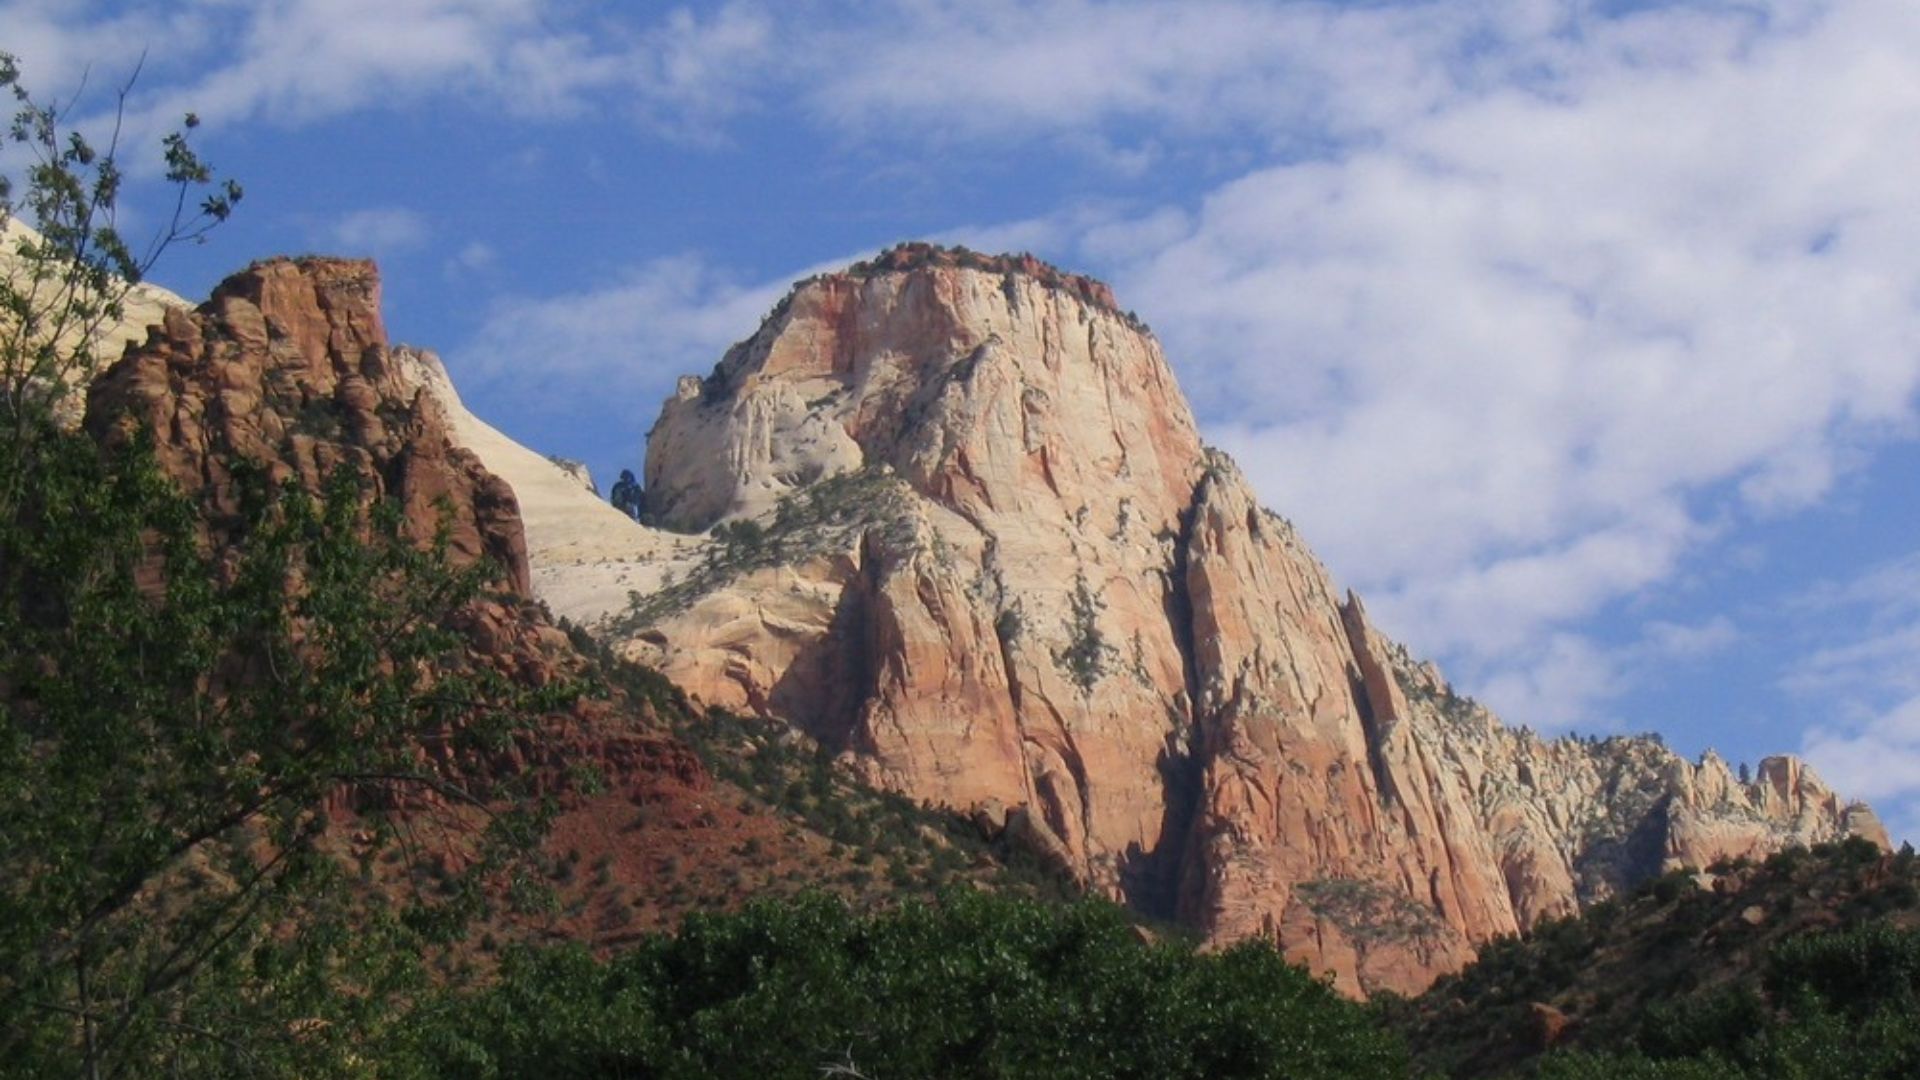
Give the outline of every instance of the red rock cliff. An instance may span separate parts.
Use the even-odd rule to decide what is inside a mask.
[[[812,731],[883,782],[917,797],[1008,818],[1091,886],[1221,939],[1264,933],[1350,990],[1415,990],[1468,960],[1476,944],[1601,897],[1666,866],[1877,828],[1868,811],[1848,807],[1797,764],[1770,761],[1755,784],[1739,785],[1716,758],[1690,764],[1649,741],[1551,742],[1505,728],[1373,630],[1358,599],[1342,596],[1287,522],[1261,508],[1232,463],[1206,447],[1155,339],[1093,282],[1022,263],[915,247],[801,285],[705,379],[686,379],[649,434],[646,485],[653,513],[681,531],[744,519],[607,626],[703,699],[780,715]]]
[[[216,530],[239,508],[231,469],[237,460],[263,466],[274,481],[292,478],[313,489],[336,467],[351,466],[378,485],[374,495],[400,499],[411,533],[423,540],[434,534],[443,502],[450,510],[452,552],[461,560],[492,558],[517,596],[530,596],[524,536],[514,493],[470,452],[452,444],[435,398],[421,394],[393,363],[380,313],[380,284],[372,262],[330,259],[280,260],[260,263],[222,282],[197,311],[168,310],[159,326],[89,387],[87,428],[109,440],[139,424],[154,432],[163,464],[189,491],[202,495]]]

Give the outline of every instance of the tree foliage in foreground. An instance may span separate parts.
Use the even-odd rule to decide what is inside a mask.
[[[0,225],[24,210],[38,233],[11,238],[13,259],[0,279],[0,440],[14,442],[32,435],[32,418],[78,392],[99,364],[93,344],[104,330],[121,321],[128,295],[173,244],[199,241],[230,216],[243,193],[236,181],[220,179],[190,145],[187,135],[199,122],[192,114],[162,141],[164,177],[173,204],[157,230],[143,242],[125,234],[119,226],[119,209],[126,178],[120,163],[120,121],[133,80],[119,90],[112,131],[105,145],[97,147],[81,133],[63,128],[65,109],[36,99],[23,85],[16,57],[0,50],[0,93],[12,99],[14,111],[2,137],[26,160],[22,185],[0,174]],[[17,494],[16,478],[0,476],[0,507]]]
[[[13,513],[0,520],[0,1068],[28,1075],[144,1076],[189,1063],[202,1072],[217,1063],[271,1075],[277,1062],[310,1076],[414,976],[412,956],[480,909],[485,857],[448,887],[380,901],[380,890],[359,887],[350,856],[367,865],[387,847],[411,848],[419,816],[394,812],[409,791],[448,803],[473,852],[505,855],[527,835],[525,815],[490,816],[443,764],[505,737],[537,703],[462,660],[463,639],[445,626],[448,615],[479,592],[487,568],[451,566],[443,544],[421,551],[404,538],[396,509],[368,502],[357,478],[342,472],[321,495],[255,483],[240,538],[227,551],[202,552],[195,507],[164,478],[144,444],[110,452],[48,425],[17,454],[0,444],[0,467],[32,477]],[[345,799],[360,804],[351,840],[336,807]]]
[[[167,479],[145,439],[106,449],[63,426],[79,384],[97,368],[92,342],[120,318],[127,291],[171,243],[197,239],[231,212],[239,187],[218,182],[178,132],[162,142],[174,209],[140,255],[114,224],[123,182],[115,139],[97,149],[22,88],[14,58],[0,52],[0,85],[17,107],[6,136],[26,162],[21,184],[0,176],[0,224],[22,209],[39,231],[13,240],[0,286],[0,1073],[25,1076],[330,1075],[350,1069],[367,1034],[394,1020],[403,995],[421,989],[417,953],[451,937],[484,903],[479,881],[530,838],[530,813],[495,814],[456,768],[467,750],[496,743],[547,705],[468,662],[451,620],[495,572],[452,564],[444,537],[424,550],[404,538],[398,508],[373,497],[366,479],[343,471],[321,493],[276,486],[238,461],[244,507],[235,534],[209,545],[196,503]],[[430,892],[404,887],[423,814],[396,810],[422,792],[451,809],[437,824],[460,829],[468,868]],[[372,881],[376,861],[398,849],[401,883]],[[341,836],[352,803],[355,837]]]
[[[1408,1066],[1397,1040],[1371,1026],[1363,1009],[1287,962],[1268,944],[1251,942],[1208,954],[1179,943],[1144,944],[1119,909],[1097,902],[1060,905],[959,890],[932,905],[914,904],[863,918],[829,897],[751,906],[737,914],[693,917],[677,935],[656,937],[609,961],[596,961],[578,946],[510,953],[497,985],[479,994],[450,994],[422,1012],[412,1047],[393,1056],[415,1075],[472,1078],[704,1077],[815,1078],[826,1076],[904,1077],[1193,1078],[1232,1077],[1347,1078],[1404,1077]]]

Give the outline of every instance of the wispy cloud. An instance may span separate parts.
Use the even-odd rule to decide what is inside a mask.
[[[1476,694],[1494,704],[1515,724],[1524,723],[1538,730],[1561,732],[1579,728],[1612,730],[1619,725],[1606,717],[1599,707],[1618,692],[1624,673],[1621,658],[1574,633],[1556,633],[1549,636],[1532,650],[1527,664],[1507,666],[1481,678]]]
[[[1803,750],[1827,778],[1848,793],[1877,801],[1898,836],[1920,837],[1920,558],[1919,554],[1869,567],[1857,575],[1816,585],[1786,604],[1787,617],[1822,628],[1831,644],[1809,651],[1783,673],[1779,684],[1819,719],[1805,734]]]
[[[432,230],[423,214],[405,208],[383,207],[357,210],[349,212],[320,230],[323,239],[337,252],[351,256],[391,256],[417,249],[426,243]]]
[[[651,261],[593,289],[555,296],[510,296],[500,299],[468,343],[447,353],[447,360],[463,383],[536,409],[576,409],[586,401],[618,398],[621,408],[648,414],[633,417],[640,431],[679,374],[707,372],[730,343],[747,335],[788,286],[786,282],[743,283],[692,255]]]
[[[470,240],[443,262],[443,270],[448,277],[457,279],[484,272],[496,266],[498,262],[498,253],[492,245],[480,240]]]
[[[130,135],[144,139],[169,129],[192,110],[214,130],[249,122],[295,125],[369,109],[391,110],[447,100],[526,118],[566,115],[619,103],[636,122],[669,134],[711,138],[715,122],[750,104],[749,86],[763,87],[774,37],[769,19],[754,5],[727,5],[703,16],[678,7],[661,14],[563,12],[540,0],[266,0],[243,4],[207,0],[189,5],[139,1],[107,15],[93,5],[18,0],[0,5],[0,24],[8,25],[8,47],[32,59],[32,86],[65,89],[93,68],[119,80],[132,71],[148,43],[163,43],[148,54],[138,110],[126,120]],[[89,97],[102,109],[112,99],[102,93]]]
[[[829,123],[864,132],[916,131],[945,139],[997,139],[1025,136],[1077,138],[1096,130],[1110,143],[1134,145],[1251,133],[1287,145],[1349,132],[1426,105],[1446,77],[1435,56],[1458,48],[1469,32],[1500,30],[1523,5],[1383,5],[1279,4],[1230,0],[1155,0],[1133,3],[932,0],[908,5],[870,5],[856,25],[825,37],[832,46],[818,61],[806,100]]]

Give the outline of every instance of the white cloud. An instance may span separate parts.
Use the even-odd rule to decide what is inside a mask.
[[[487,394],[508,395],[530,407],[554,409],[577,405],[583,396],[619,398],[638,412],[636,430],[642,430],[677,375],[707,372],[730,343],[749,334],[786,288],[786,282],[743,284],[692,256],[655,260],[597,288],[573,294],[545,297],[511,297],[500,300],[467,345],[446,354],[457,378]]]
[[[168,6],[105,11],[100,4],[73,0],[13,0],[0,3],[0,26],[6,26],[6,39],[0,46],[21,60],[23,81],[44,104],[65,104],[84,89],[90,97],[106,98],[125,83],[147,54],[148,78],[165,78],[170,50],[150,55],[150,43],[167,42],[172,47],[198,48],[206,39],[204,21],[194,12]]]
[[[1870,801],[1896,841],[1920,841],[1920,696],[1908,698],[1882,712],[1833,725],[1816,726],[1808,731],[1801,752],[1816,768],[1824,780],[1848,797]]]
[[[423,214],[404,208],[386,207],[363,209],[349,212],[323,229],[325,239],[341,254],[351,256],[390,256],[416,249],[425,244],[432,231]]]
[[[490,244],[474,239],[465,244],[445,262],[444,269],[448,276],[458,278],[485,271],[495,266],[498,260],[498,253]]]
[[[1580,727],[1616,730],[1617,723],[1598,719],[1598,707],[1617,692],[1622,675],[1617,659],[1579,636],[1571,634],[1554,634],[1541,644],[1533,662],[1521,667],[1509,667],[1485,679],[1478,692],[1488,702],[1497,702],[1515,724],[1523,722],[1542,731],[1565,731]]]
[[[188,110],[199,114],[211,128],[254,122],[294,125],[366,109],[392,110],[448,99],[524,117],[544,117],[621,104],[638,120],[668,133],[712,138],[715,121],[752,104],[749,89],[764,86],[775,42],[772,24],[756,5],[730,4],[705,17],[677,8],[636,19],[628,12],[560,12],[541,0],[203,0],[195,4],[132,3],[108,14],[94,4],[19,0],[0,4],[0,24],[8,27],[7,47],[29,61],[30,86],[65,89],[96,66],[121,79],[151,44],[136,112],[127,118],[129,137],[146,140],[172,128]],[[95,112],[109,107],[112,99],[97,82],[87,101]],[[97,117],[83,126],[100,131],[105,123]]]
[[[1870,800],[1904,800],[1920,795],[1920,697],[1906,699],[1884,713],[1870,717],[1865,722],[1841,728],[1822,726],[1810,730],[1805,742],[1805,753],[1828,781],[1853,796]]]
[[[1864,612],[1873,625],[1884,626],[1904,619],[1920,616],[1920,551],[1876,565],[1849,579],[1824,581],[1812,585],[1790,601],[1790,608],[1797,612],[1817,612],[1851,608]]]
[[[1783,680],[1785,688],[1802,695],[1839,694],[1894,690],[1920,693],[1920,621],[1884,629],[1846,643],[1817,649],[1796,664]]]
[[[296,123],[376,104],[396,104],[434,93],[505,89],[507,46],[522,33],[536,30],[537,5],[526,0],[267,0],[256,4],[203,6],[220,42],[202,73],[184,78],[151,111],[167,119],[191,107],[214,123],[260,119]]]
[[[1691,624],[1654,619],[1641,627],[1638,639],[1614,646],[1600,645],[1582,634],[1558,630],[1511,646],[1512,654],[1525,658],[1521,663],[1480,662],[1469,666],[1477,697],[1494,704],[1512,723],[1523,723],[1544,732],[1624,730],[1628,721],[1611,704],[1629,688],[1653,673],[1670,673],[1676,665],[1698,665],[1734,645],[1743,635],[1733,621],[1719,614]]]
[[[684,9],[676,9],[624,57],[625,79],[634,87],[640,114],[660,128],[682,136],[710,139],[718,129],[713,121],[752,108],[755,89],[779,63],[773,19],[754,5],[728,4],[705,20]]]
[[[1432,55],[1452,47],[1470,27],[1497,31],[1504,17],[1528,4],[1359,6],[1207,0],[1104,3],[1087,0],[928,0],[908,5],[869,5],[854,28],[824,35],[826,49],[815,49],[808,103],[826,121],[861,132],[910,130],[949,140],[1031,135],[1084,138],[1095,129],[1124,144],[1156,141],[1171,128],[1181,138],[1253,131],[1288,142],[1419,108],[1444,79]],[[1368,94],[1330,101],[1325,88],[1332,82],[1369,86]],[[1157,134],[1114,131],[1115,121],[1150,125]]]
[[[1920,553],[1868,568],[1849,579],[1820,583],[1787,603],[1783,616],[1821,629],[1821,637],[1840,642],[1813,650],[1793,663],[1780,679],[1780,685],[1820,718],[1805,736],[1802,751],[1828,781],[1849,795],[1874,800],[1894,835],[1920,839]]]

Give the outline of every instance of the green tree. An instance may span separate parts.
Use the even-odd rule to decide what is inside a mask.
[[[148,269],[111,227],[121,181],[112,146],[98,153],[19,89],[16,65],[0,57],[0,78],[22,104],[11,137],[35,152],[20,195],[43,239],[22,241],[0,297],[0,598],[0,1072],[22,1076],[317,1075],[348,1071],[367,1034],[390,1021],[398,995],[420,992],[419,952],[451,938],[483,904],[482,882],[535,834],[533,812],[495,813],[505,792],[482,789],[464,766],[566,694],[561,687],[535,697],[468,660],[453,618],[497,577],[494,568],[453,564],[445,526],[426,549],[407,542],[397,507],[371,497],[366,479],[341,470],[317,493],[269,483],[264,472],[234,461],[244,501],[232,541],[212,550],[197,505],[167,480],[146,437],[107,449],[56,421],[63,399],[92,368],[91,334],[116,316],[125,285]],[[408,886],[423,804],[442,807],[441,825],[462,829],[471,868],[431,892]],[[226,216],[239,189],[224,184],[192,216],[179,209],[150,254]],[[178,135],[166,141],[166,163],[181,206],[212,175]],[[402,852],[398,882],[361,881],[351,860],[371,871],[389,849]]]
[[[404,958],[453,932],[480,906],[482,879],[532,834],[525,813],[466,821],[481,861],[446,890],[400,892],[390,904],[347,874],[349,853],[370,860],[390,844],[414,854],[416,815],[402,810],[408,788],[463,811],[490,801],[461,774],[466,750],[496,747],[543,704],[460,659],[464,639],[446,626],[449,613],[478,594],[490,570],[450,565],[443,542],[426,551],[409,545],[390,502],[365,513],[358,477],[339,473],[323,495],[259,488],[238,547],[212,556],[199,550],[196,509],[165,480],[144,445],[105,455],[80,436],[48,429],[31,442],[34,460],[21,463],[0,450],[0,470],[25,465],[33,479],[21,506],[0,524],[0,950],[0,1066],[35,1075],[147,1075],[171,1060],[267,1069],[274,1055],[309,1064],[350,1049],[351,1032],[380,1017],[363,1007],[416,977]],[[357,803],[357,828],[373,834],[355,849],[330,803]],[[450,754],[422,756],[428,742],[450,745]]]
[[[127,296],[173,244],[199,241],[231,215],[243,191],[232,179],[220,180],[189,144],[187,133],[199,125],[197,117],[188,113],[181,128],[163,138],[163,165],[173,204],[162,225],[142,244],[122,234],[118,212],[126,178],[119,160],[122,115],[137,72],[118,90],[111,133],[105,146],[95,146],[83,134],[63,128],[64,110],[36,100],[21,82],[17,58],[0,51],[0,86],[13,100],[14,112],[4,136],[27,161],[22,186],[0,175],[0,226],[24,211],[38,233],[7,234],[12,247],[0,280],[0,436],[13,443],[35,433],[33,419],[82,385],[99,364],[94,348],[102,330],[121,321]],[[19,495],[20,477],[0,477],[0,507]]]
[[[865,918],[827,897],[751,906],[738,914],[694,917],[675,936],[654,938],[610,961],[598,962],[578,947],[511,953],[497,986],[479,995],[449,994],[424,1013],[410,1053],[394,1053],[420,1075],[471,1078],[604,1076],[814,1078],[822,1076],[1118,1078],[1288,1077],[1350,1080],[1406,1076],[1407,1060],[1394,1039],[1369,1025],[1365,1012],[1256,941],[1209,954],[1179,943],[1144,944],[1117,908],[1097,901],[1063,906],[963,890]]]
[[[1543,1059],[1539,1075],[1554,1080],[1624,1077],[1654,1080],[1730,1077],[1854,1080],[1894,1080],[1920,1074],[1920,931],[1876,921],[1842,930],[1801,934],[1782,941],[1771,954],[1764,980],[1765,1001],[1747,986],[1726,987],[1649,1007],[1630,1048],[1623,1053],[1563,1053]]]

